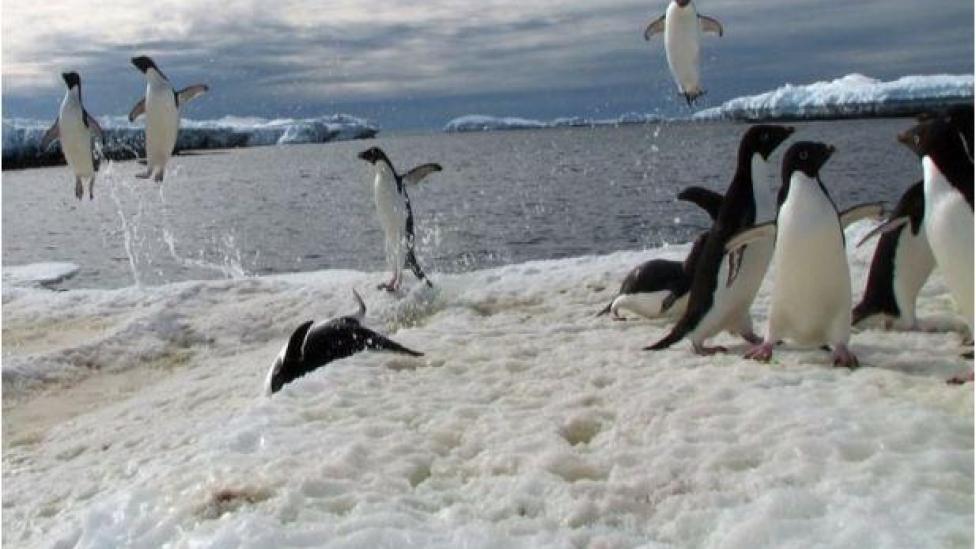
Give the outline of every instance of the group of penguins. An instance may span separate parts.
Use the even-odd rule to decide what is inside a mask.
[[[883,203],[864,203],[839,212],[819,174],[835,150],[829,143],[795,141],[784,154],[781,169],[782,184],[777,194],[770,186],[767,172],[771,154],[795,132],[791,126],[752,125],[740,140],[735,174],[724,195],[699,187],[687,187],[677,197],[703,207],[713,220],[712,227],[698,236],[684,262],[656,259],[637,266],[625,278],[616,296],[598,315],[611,314],[618,319],[623,309],[648,318],[670,316],[679,318],[668,334],[646,350],[662,350],[688,337],[696,354],[708,355],[727,350],[705,342],[723,330],[742,337],[751,345],[744,357],[769,362],[776,346],[786,340],[801,346],[821,347],[832,353],[833,365],[854,368],[860,364],[849,346],[852,325],[880,315],[888,327],[917,330],[914,301],[933,268],[938,267],[972,335],[973,323],[973,105],[965,105],[920,117],[918,123],[897,138],[921,159],[924,178],[909,188],[886,218]],[[320,323],[305,322],[295,330],[273,363],[265,382],[267,395],[326,363],[372,348],[418,356],[422,355],[362,326],[366,306],[354,290],[359,312]],[[432,284],[420,269],[413,247],[413,221],[405,186],[441,169],[437,164],[424,164],[400,176],[382,150],[374,147],[358,155],[375,166],[374,199],[385,234],[394,279],[379,286],[393,292],[400,286],[402,268],[410,268],[421,282]],[[884,220],[858,244],[880,235],[862,302],[852,308],[852,285],[844,229],[863,218]],[[750,308],[771,263],[775,274],[765,337],[754,332]],[[957,384],[972,379],[972,372],[949,381]]]

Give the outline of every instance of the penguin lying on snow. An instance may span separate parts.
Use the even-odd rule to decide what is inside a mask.
[[[416,257],[415,250],[414,220],[410,201],[407,191],[407,184],[416,184],[432,173],[441,171],[442,167],[435,163],[429,163],[418,166],[402,175],[398,174],[386,154],[377,146],[359,153],[358,157],[375,166],[375,177],[373,186],[374,198],[377,214],[384,232],[386,257],[392,272],[391,281],[379,285],[379,289],[395,292],[402,282],[401,274],[404,267],[410,268],[416,277],[432,287],[432,284],[422,270]]]
[[[693,0],[673,0],[669,4],[665,14],[657,18],[646,27],[644,34],[645,41],[659,33],[664,34],[667,61],[673,77],[679,89],[679,94],[684,97],[689,107],[699,97],[705,93],[701,86],[699,73],[700,39],[701,32],[712,32],[721,37],[725,31],[718,20],[697,13]]]
[[[104,141],[104,134],[96,119],[85,110],[82,102],[80,77],[75,71],[61,74],[67,89],[61,104],[58,117],[42,138],[39,148],[42,152],[48,148],[53,141],[60,140],[62,152],[66,161],[75,175],[75,197],[81,201],[84,193],[83,177],[89,180],[89,196],[92,200],[96,166],[93,155],[92,136],[97,137],[100,141]]]
[[[610,313],[615,320],[623,320],[619,313],[622,308],[649,319],[657,318],[663,315],[680,316],[684,314],[687,298],[694,272],[708,233],[704,231],[696,238],[689,253],[684,262],[661,259],[655,259],[644,262],[630,271],[624,279],[617,293],[611,301],[597,316],[601,316]],[[722,195],[701,187],[688,187],[678,194],[679,199],[694,203],[706,211],[714,222],[722,201]]]
[[[278,391],[285,385],[332,361],[351,356],[363,350],[386,350],[413,356],[423,356],[423,354],[409,349],[361,325],[366,313],[366,305],[354,289],[353,294],[359,305],[359,310],[353,315],[341,317],[317,324],[312,321],[306,321],[295,330],[275,360],[268,374],[265,385],[266,393],[269,396]]]
[[[147,160],[147,171],[136,177],[145,178],[151,177],[157,182],[163,181],[166,165],[173,152],[177,138],[182,107],[190,101],[208,91],[208,86],[204,84],[196,84],[178,91],[174,89],[167,78],[159,69],[150,57],[143,56],[132,58],[131,62],[145,75],[147,82],[145,97],[136,103],[128,117],[130,123],[143,114],[146,114],[145,145]]]
[[[745,357],[766,362],[771,358],[774,345],[784,337],[803,345],[819,346],[827,344],[833,346],[833,358],[835,366],[856,367],[859,361],[848,348],[851,324],[851,276],[845,248],[844,223],[819,176],[820,170],[834,152],[834,147],[821,143],[797,142],[784,155],[782,171],[783,184],[778,197],[778,214],[775,222],[748,229],[729,240],[725,249],[732,251],[750,241],[775,235],[773,262],[775,273],[770,312],[765,340],[748,351]]]

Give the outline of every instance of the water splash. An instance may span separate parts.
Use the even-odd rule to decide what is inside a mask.
[[[107,180],[108,186],[110,191],[110,195],[116,207],[116,211],[119,217],[123,234],[123,242],[134,284],[137,288],[142,286],[134,248],[134,243],[135,239],[121,202],[116,191],[117,186],[123,183],[114,178],[114,162],[109,160],[103,174],[103,178]]]
[[[233,235],[225,232],[221,237],[218,246],[221,251],[222,257],[220,263],[211,262],[202,257],[203,251],[200,252],[201,257],[197,258],[187,257],[177,252],[177,243],[175,235],[170,228],[170,211],[166,199],[164,189],[165,185],[159,185],[159,194],[162,211],[162,221],[161,228],[163,240],[166,245],[172,259],[181,266],[199,268],[219,273],[230,279],[238,279],[247,277],[248,273],[243,266],[243,259],[239,248]]]

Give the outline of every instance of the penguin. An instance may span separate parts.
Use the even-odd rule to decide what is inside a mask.
[[[152,178],[157,182],[163,182],[167,162],[173,153],[177,138],[182,107],[190,101],[210,90],[206,84],[196,84],[176,91],[166,76],[156,65],[152,59],[146,56],[131,58],[131,63],[145,75],[147,82],[145,97],[137,102],[128,115],[129,122],[134,122],[141,114],[146,114],[145,144],[147,160],[147,169],[145,173],[137,174],[139,178]]]
[[[671,73],[678,87],[679,93],[686,101],[689,107],[705,92],[700,83],[699,68],[700,46],[700,33],[711,32],[721,37],[725,32],[719,20],[697,13],[693,0],[671,0],[665,14],[652,21],[644,30],[644,38],[648,41],[657,33],[664,33],[666,56]]]
[[[402,175],[398,174],[386,154],[378,147],[373,147],[359,153],[358,157],[374,166],[375,170],[375,177],[373,186],[374,200],[379,220],[384,231],[386,256],[393,275],[389,282],[379,284],[377,288],[393,292],[397,291],[402,281],[401,270],[405,267],[411,269],[415,276],[426,283],[429,288],[433,285],[422,270],[415,254],[414,220],[410,201],[407,191],[407,184],[416,184],[432,173],[442,171],[442,167],[435,163],[429,163],[418,166]]]
[[[644,262],[630,271],[624,279],[617,293],[608,305],[596,315],[600,316],[612,313],[613,320],[623,320],[619,313],[622,308],[649,319],[657,318],[663,315],[680,317],[684,312],[687,301],[687,294],[690,287],[696,265],[707,237],[707,230],[696,237],[688,256],[683,262],[661,259],[655,259]],[[701,187],[692,186],[684,189],[677,195],[678,199],[694,203],[706,211],[714,222],[723,198],[721,194]]]
[[[782,186],[778,195],[778,214],[775,222],[748,229],[729,240],[725,248],[730,251],[754,239],[766,237],[771,230],[776,236],[773,259],[774,279],[770,312],[764,341],[748,350],[744,357],[760,361],[770,361],[774,345],[785,338],[803,345],[819,346],[831,345],[834,366],[854,368],[858,366],[858,358],[848,349],[852,315],[851,275],[845,248],[844,223],[820,177],[820,170],[835,151],[834,146],[813,142],[799,142],[792,145],[784,155],[782,167]]]
[[[39,150],[45,151],[53,141],[60,140],[62,152],[75,177],[75,195],[78,200],[82,200],[84,193],[83,179],[89,179],[89,198],[93,199],[94,180],[97,167],[93,154],[92,137],[104,143],[104,132],[95,118],[89,114],[83,106],[81,88],[81,79],[77,72],[67,72],[62,74],[67,90],[61,104],[58,117],[42,137]]]
[[[740,141],[736,172],[722,202],[716,219],[705,240],[694,273],[686,310],[667,336],[645,349],[650,350],[662,350],[689,336],[696,354],[709,354],[726,351],[721,347],[705,347],[705,340],[724,330],[739,334],[749,342],[758,343],[759,339],[753,331],[749,309],[762,281],[772,253],[772,242],[758,242],[726,255],[724,246],[728,239],[741,230],[772,219],[775,215],[775,198],[768,182],[767,163],[772,152],[794,132],[793,128],[775,125],[754,125],[747,130]]]
[[[353,289],[353,294],[360,308],[355,314],[341,317],[317,324],[313,321],[306,321],[295,330],[272,364],[265,381],[265,392],[268,397],[277,392],[285,385],[333,361],[351,356],[365,350],[385,350],[413,356],[423,356],[422,353],[409,349],[363,326],[362,322],[365,317],[366,306],[359,294]]]
[[[924,200],[925,206],[923,224],[935,261],[969,329],[970,337],[973,332],[973,236],[974,222],[973,213],[973,165],[964,135],[945,117],[937,117],[920,123],[899,135],[898,139],[921,158],[923,171]]]
[[[855,326],[868,319],[879,315],[883,317],[887,328],[917,329],[916,298],[935,266],[935,260],[922,225],[925,207],[923,182],[919,181],[910,187],[901,197],[891,215],[897,218],[907,217],[909,222],[896,230],[892,230],[882,235],[874,252],[863,297],[853,311],[852,320]]]

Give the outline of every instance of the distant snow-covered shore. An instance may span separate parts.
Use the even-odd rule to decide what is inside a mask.
[[[321,143],[343,140],[372,138],[379,132],[379,127],[372,121],[344,114],[336,114],[304,119],[283,118],[271,119],[229,116],[211,120],[183,120],[176,148],[181,150],[230,148],[307,143]],[[59,143],[44,151],[39,151],[38,145],[51,122],[30,119],[6,118],[2,121],[3,137],[3,168],[19,168],[62,163]],[[107,134],[103,151],[106,157],[114,159],[129,159],[144,155],[143,121],[131,122],[121,116],[107,116],[97,118]]]

